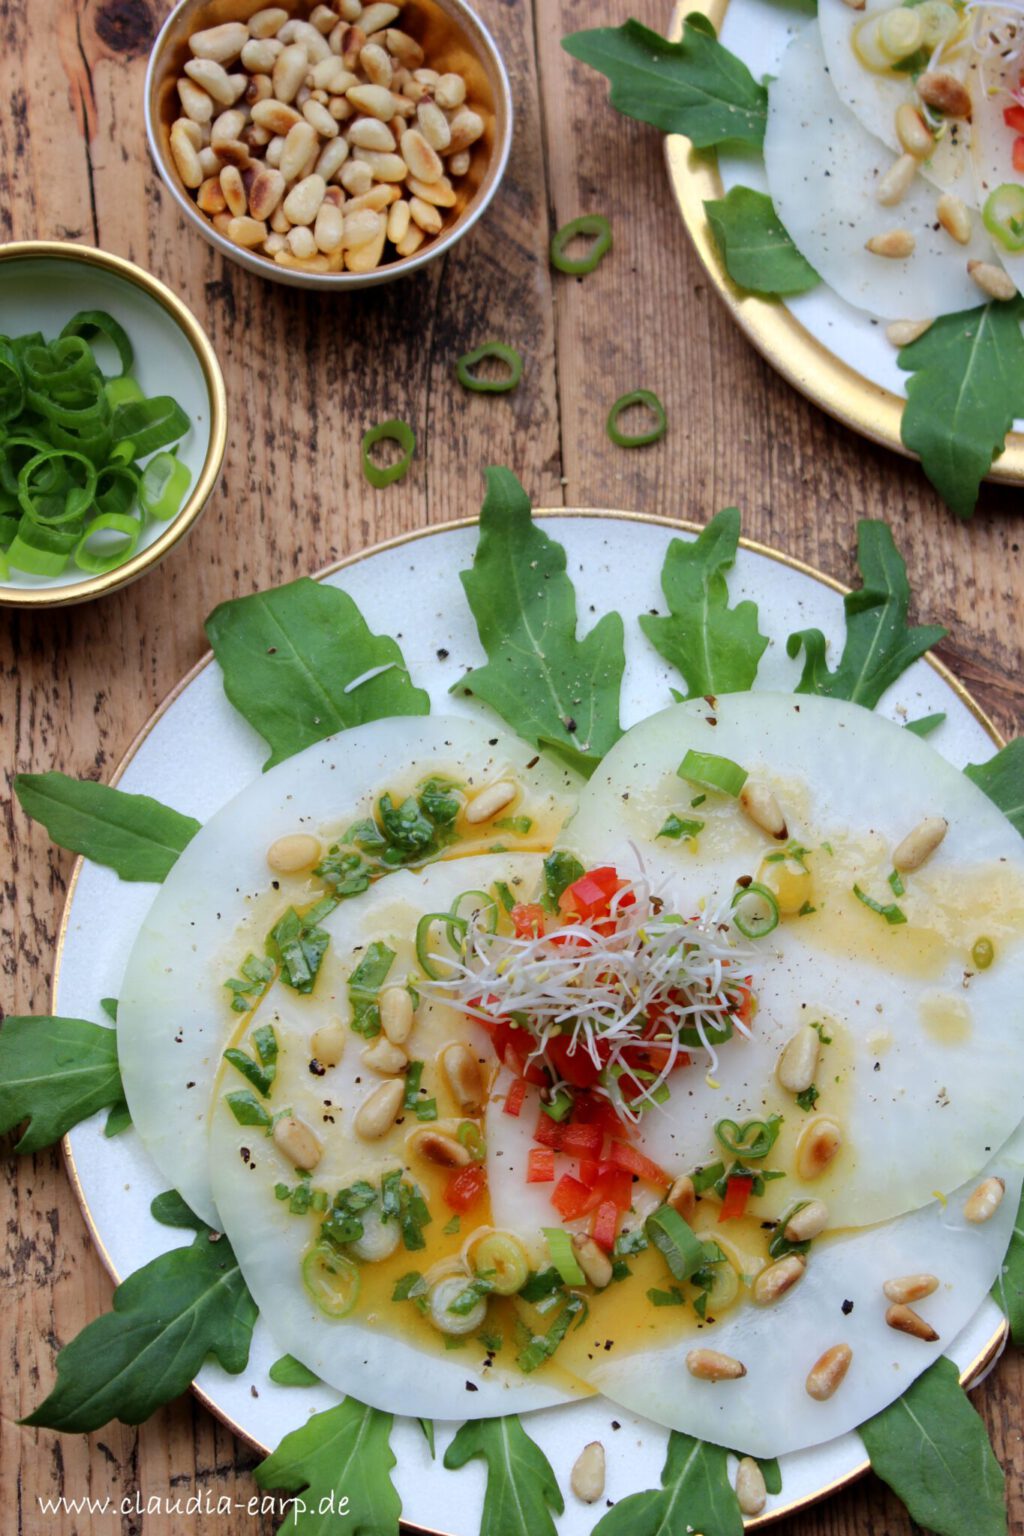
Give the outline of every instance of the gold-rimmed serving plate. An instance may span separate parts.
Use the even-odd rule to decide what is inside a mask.
[[[664,141],[668,176],[685,227],[710,281],[743,332],[767,362],[802,395],[841,423],[873,441],[914,459],[901,440],[900,427],[905,399],[840,357],[824,340],[801,322],[784,301],[757,297],[737,287],[728,274],[705,213],[704,202],[723,197],[726,190],[715,151],[697,151],[683,135],[668,135]],[[707,16],[721,37],[730,7],[742,7],[745,20],[752,21],[758,6],[771,6],[773,0],[677,0],[669,35],[674,42],[682,39],[685,17],[694,12]],[[993,465],[987,478],[1001,483],[1024,484],[1024,432],[1009,432],[1005,450]],[[864,336],[869,338],[877,328],[865,312],[863,316]],[[793,10],[793,20],[809,20],[812,12]],[[722,42],[729,44],[727,27]]]
[[[375,630],[393,634],[396,614],[409,615],[399,638],[411,673],[431,694],[434,711],[461,712],[471,708],[447,691],[480,653],[457,576],[473,557],[475,520],[467,519],[399,537],[328,567],[321,579],[345,586]],[[260,771],[267,749],[229,707],[209,654],[191,669],[142,729],[112,775],[126,790],[148,793],[203,821]],[[642,514],[555,509],[540,514],[565,546],[583,613],[619,607],[627,621],[627,668],[622,717],[627,725],[669,702],[670,673],[628,619],[660,604],[660,568],[671,537],[699,532],[697,525]],[[77,1127],[63,1143],[69,1174],[100,1257],[116,1282],[180,1238],[149,1217],[149,1201],[162,1187],[133,1131],[108,1141],[96,1121]],[[124,885],[110,871],[76,862],[59,931],[52,995],[53,1012],[97,1018],[100,997],[117,995],[126,955],[152,898],[153,887]],[[842,639],[842,584],[769,547],[744,540],[731,581],[732,600],[753,597],[761,601],[762,625],[773,641],[762,662],[762,686],[791,689],[799,668],[784,654],[786,632],[814,624],[834,643]],[[573,1461],[586,1440],[601,1439],[608,1453],[608,1498],[616,1499],[658,1484],[667,1436],[662,1430],[597,1398],[530,1415],[529,1426],[565,1488]],[[308,1414],[338,1401],[328,1388],[293,1390],[273,1387],[265,1372],[277,1353],[266,1329],[257,1327],[249,1368],[237,1378],[207,1364],[194,1389],[200,1401],[242,1439],[264,1454]],[[476,1536],[483,1486],[463,1472],[458,1483],[431,1459],[417,1424],[398,1419],[392,1441],[398,1460],[395,1476],[409,1522],[445,1536]],[[949,717],[936,739],[955,762],[984,759],[1002,740],[984,711],[942,663],[929,657],[910,670],[885,703],[897,720],[944,709]],[[783,1460],[784,1489],[762,1516],[747,1520],[748,1531],[795,1514],[854,1480],[868,1468],[860,1441],[852,1435]],[[1005,1340],[1005,1324],[991,1301],[956,1345],[956,1357],[965,1380],[972,1380],[994,1360]],[[572,1499],[560,1526],[563,1536],[586,1536],[594,1513]]]

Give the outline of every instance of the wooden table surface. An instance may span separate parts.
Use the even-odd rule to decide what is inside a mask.
[[[1019,491],[987,486],[972,523],[957,524],[912,463],[860,440],[806,403],[759,360],[710,291],[675,214],[658,135],[613,113],[602,81],[560,50],[564,32],[633,15],[664,31],[671,17],[665,0],[478,0],[511,74],[518,123],[508,177],[483,223],[441,263],[404,282],[335,301],[269,284],[226,262],[184,225],[150,166],[141,125],[145,55],[167,7],[163,0],[2,0],[0,225],[5,239],[44,237],[83,241],[132,258],[174,288],[196,313],[217,347],[229,391],[229,445],[220,484],[191,538],[137,585],[94,604],[37,616],[0,613],[0,706],[5,784],[18,769],[106,777],[156,705],[204,651],[202,619],[219,601],[307,573],[380,539],[477,511],[486,463],[513,466],[537,504],[636,509],[703,521],[724,504],[739,504],[747,533],[844,580],[852,580],[856,518],[885,516],[909,564],[917,620],[942,620],[952,632],[940,651],[1008,735],[1022,729],[1021,618],[1024,602]],[[50,1388],[56,1349],[110,1303],[111,1285],[91,1246],[57,1151],[4,1164],[7,1204],[0,1308],[2,1529],[23,1536],[269,1535],[270,1521],[220,1517],[41,1515],[37,1497],[103,1495],[248,1497],[254,1456],[188,1396],[136,1431],[116,1423],[89,1437],[63,1437],[14,1425]],[[1,914],[5,1009],[46,1013],[55,934],[72,864],[4,795]],[[871,1477],[838,1497],[777,1527],[780,1536],[905,1536],[912,1528],[903,1508]],[[1024,1533],[1024,1361],[1009,1355],[976,1396],[1009,1479],[1012,1532]],[[615,251],[585,282],[552,274],[545,254],[552,230],[579,213],[598,210],[613,220]],[[367,425],[393,415],[413,422],[422,446],[408,479],[379,493],[360,474],[359,436]],[[452,378],[453,358],[492,337],[516,345],[527,359],[522,387],[504,399],[466,395]],[[630,454],[605,438],[606,404],[637,385],[655,388],[668,408],[669,433],[657,446]]]

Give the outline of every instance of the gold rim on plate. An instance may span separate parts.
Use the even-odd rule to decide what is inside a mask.
[[[161,307],[184,334],[199,362],[209,399],[209,441],[201,471],[183,507],[153,543],[111,571],[62,586],[19,588],[0,582],[0,607],[36,609],[70,606],[126,586],[156,565],[191,530],[215,487],[225,453],[227,438],[227,407],[224,381],[214,347],[193,314],[179,297],[149,272],[128,260],[98,248],[60,241],[34,240],[0,244],[0,263],[33,260],[58,260],[95,267],[143,291]]]
[[[320,580],[388,551],[437,535],[476,526],[477,517],[456,519],[401,534],[334,562],[315,574]],[[148,737],[176,701],[214,659],[210,650],[186,672],[136,734],[109,778],[110,785],[117,784]],[[801,1512],[855,1482],[871,1468],[867,1456],[856,1467],[810,1494],[745,1521],[745,1530],[754,1531]],[[699,523],[652,514],[605,509],[549,508],[534,510],[534,517],[589,518],[638,522],[696,534],[703,530]],[[99,1231],[79,1177],[69,1135],[63,1136],[62,1148],[68,1176],[97,1254],[116,1286],[122,1281]],[[924,659],[982,727],[998,750],[1006,743],[994,723],[962,683],[943,662],[927,652]],[[846,585],[803,561],[751,539],[740,538],[740,547],[810,578],[843,597],[850,591]],[[50,1000],[51,1011],[56,1009],[60,972],[72,905],[85,858],[76,858],[58,928]],[[191,1390],[197,1399],[239,1439],[265,1458],[272,1450],[253,1437],[204,1389],[193,1383]],[[1005,1320],[961,1374],[962,1385],[969,1386],[997,1359],[1007,1339],[1008,1327]],[[429,1536],[453,1536],[450,1532],[419,1526]]]
[[[669,179],[683,222],[699,258],[716,291],[745,335],[771,366],[809,401],[854,431],[919,463],[903,444],[899,431],[905,399],[874,383],[835,355],[792,314],[784,302],[757,297],[738,287],[729,276],[705,213],[704,202],[724,197],[724,188],[714,151],[696,151],[683,135],[666,135],[665,154]],[[1008,432],[1005,450],[988,470],[987,480],[1011,484],[1024,483],[1024,433]],[[669,33],[671,41],[681,41],[685,17],[694,11],[706,16],[719,33],[730,0],[677,0]]]

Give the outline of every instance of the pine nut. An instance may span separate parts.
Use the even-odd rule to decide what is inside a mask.
[[[912,255],[916,247],[916,243],[912,234],[907,229],[894,229],[868,239],[865,248],[871,253],[891,259],[905,259]]]
[[[926,1274],[914,1274],[887,1280],[883,1285],[883,1292],[887,1299],[895,1303],[905,1304],[922,1299],[932,1294],[938,1287],[939,1282],[936,1276]]]
[[[822,1354],[808,1374],[805,1385],[808,1395],[818,1401],[826,1401],[832,1397],[845,1378],[853,1358],[852,1350],[847,1344],[843,1343],[831,1347]]]
[[[217,145],[216,152],[222,163],[232,165],[240,169],[248,169],[251,164],[251,155],[247,144],[242,140],[222,140]]]
[[[434,151],[445,151],[450,144],[451,134],[447,119],[439,106],[428,100],[419,103],[416,114],[420,133]],[[426,180],[437,180],[435,176]]]
[[[275,62],[283,50],[282,45],[274,39],[259,40],[250,38],[241,51],[241,64],[248,73],[263,78],[268,77],[272,74]]]
[[[294,256],[304,259],[312,258],[318,253],[311,229],[304,225],[289,228],[287,237],[289,249]]]
[[[598,1289],[604,1289],[611,1281],[613,1274],[613,1266],[608,1256],[600,1246],[590,1237],[577,1234],[572,1237],[573,1248],[580,1266],[588,1282]]]
[[[597,1440],[585,1446],[573,1465],[570,1477],[570,1483],[573,1493],[582,1501],[589,1504],[595,1503],[603,1495],[605,1484],[605,1454],[603,1444]]]
[[[391,88],[394,72],[391,59],[384,47],[375,42],[369,42],[360,52],[359,63],[370,84]]]
[[[471,156],[468,150],[464,150],[450,156],[447,162],[450,174],[457,176],[465,175],[469,171],[471,163]]]
[[[459,75],[452,72],[441,75],[436,84],[434,92],[434,98],[438,106],[447,111],[456,109],[462,106],[466,99],[466,85],[464,79]]]
[[[408,202],[401,198],[392,205],[388,216],[387,231],[387,239],[396,245],[401,242],[408,230],[410,222],[410,215]]]
[[[316,132],[310,124],[301,119],[287,132],[279,168],[286,182],[294,181],[300,176],[311,153],[316,152],[317,140]]]
[[[287,1116],[275,1122],[272,1134],[273,1141],[281,1152],[295,1168],[311,1172],[318,1164],[322,1155],[322,1149],[318,1138],[303,1122],[293,1116]]]
[[[317,213],[314,229],[314,238],[318,249],[325,254],[329,254],[342,248],[344,223],[342,214],[339,208],[325,199]]]
[[[278,252],[284,251],[288,249],[286,237],[282,235],[272,232],[264,243],[263,248],[264,253],[271,257],[275,256]]]
[[[269,7],[258,11],[248,19],[248,29],[250,36],[257,39],[273,38],[288,19],[288,11],[280,7]]]
[[[937,200],[936,211],[939,222],[949,235],[960,245],[969,245],[972,235],[972,224],[970,212],[962,200],[951,193],[944,193]]]
[[[932,1326],[909,1306],[902,1304],[893,1304],[888,1307],[885,1314],[885,1321],[890,1328],[902,1332],[926,1342],[934,1342],[940,1337]]]
[[[219,175],[220,185],[229,211],[234,218],[244,217],[249,210],[244,182],[237,167],[231,165],[223,167]],[[275,868],[271,861],[271,855],[276,845],[272,845],[267,854],[268,867]],[[287,843],[291,839],[282,839],[278,841]],[[319,845],[317,845],[317,858],[319,855]],[[277,872],[291,872],[282,870]]]
[[[397,1045],[403,1045],[411,1032],[414,1020],[414,1011],[412,998],[406,987],[393,985],[383,989],[378,996],[378,1005],[382,1031],[390,1042]]]
[[[358,196],[366,194],[370,191],[373,184],[373,178],[369,167],[361,161],[349,160],[343,166],[338,179],[345,190],[354,196]]]
[[[1016,296],[1017,290],[1014,281],[1004,269],[992,263],[973,260],[967,263],[968,272],[976,284],[988,297],[1000,301],[1012,300]]]
[[[183,111],[186,117],[201,125],[210,123],[214,114],[214,102],[207,92],[186,77],[181,77],[176,84]]]
[[[314,66],[312,73],[313,84],[316,89],[325,90],[332,95],[340,95],[354,85],[358,84],[358,77],[346,69],[342,61],[334,55]]]
[[[400,1111],[404,1097],[405,1088],[404,1079],[392,1078],[378,1085],[366,1098],[355,1115],[353,1123],[356,1135],[367,1141],[380,1139],[392,1128]]]
[[[331,7],[325,4],[317,4],[309,15],[309,23],[322,35],[327,35],[332,31],[338,19]]]
[[[821,1200],[812,1200],[791,1215],[784,1225],[784,1237],[791,1242],[802,1242],[811,1240],[821,1234],[828,1224],[829,1214],[827,1206]]]
[[[354,250],[374,242],[385,227],[385,222],[379,213],[369,209],[363,209],[351,214],[346,213],[344,224],[344,232],[343,245],[346,250]]]
[[[214,61],[222,65],[229,63],[238,58],[250,35],[247,25],[240,22],[229,22],[198,31],[189,37],[189,47],[194,56]]]
[[[699,1348],[687,1352],[686,1365],[689,1373],[698,1379],[716,1382],[742,1378],[747,1374],[746,1368],[739,1360],[714,1350],[705,1348]]]
[[[687,1175],[680,1175],[673,1183],[666,1197],[666,1203],[672,1207],[685,1221],[690,1222],[696,1208],[696,1195],[695,1188],[692,1178]]]
[[[381,1035],[362,1052],[362,1060],[373,1070],[384,1076],[394,1076],[404,1071],[408,1064],[408,1057],[403,1049],[389,1041],[385,1036]]]
[[[927,331],[935,323],[931,320],[921,320],[919,321],[895,321],[889,324],[886,329],[886,337],[893,346],[900,348],[910,345]]]
[[[405,237],[397,244],[396,249],[399,256],[405,258],[414,254],[424,242],[426,237],[424,231],[418,226],[411,223]]]
[[[895,125],[896,133],[903,150],[918,159],[928,158],[935,146],[934,136],[917,109],[909,103],[903,103],[898,109],[895,116]]]
[[[760,1306],[772,1305],[790,1290],[802,1279],[806,1269],[806,1262],[802,1256],[795,1254],[790,1254],[767,1267],[758,1274],[754,1282],[752,1294],[754,1302]]]
[[[335,1018],[315,1031],[311,1037],[310,1044],[313,1058],[326,1067],[334,1067],[341,1061],[347,1040],[347,1032],[340,1019]]]
[[[395,115],[395,97],[389,89],[381,86],[366,84],[353,86],[345,93],[348,100],[361,112],[387,122]]]
[[[775,839],[784,840],[789,836],[786,821],[775,795],[765,785],[748,780],[741,791],[739,798],[740,807],[755,825]]]
[[[176,129],[187,138],[197,152],[201,151],[204,146],[204,135],[202,127],[192,119],[187,117],[181,117],[176,120],[172,127],[172,131]]]
[[[345,133],[351,147],[362,148],[380,152],[393,152],[396,148],[396,140],[388,124],[377,118],[363,117],[351,123]]]
[[[922,101],[945,116],[970,120],[972,113],[971,97],[965,86],[950,71],[926,71],[917,79],[917,89]]]
[[[450,122],[451,137],[449,147],[451,154],[468,148],[484,135],[485,127],[484,120],[479,114],[468,108],[460,108],[453,116]]]
[[[385,3],[373,3],[364,7],[359,19],[362,30],[368,35],[389,27],[400,15],[399,7],[393,4]]]
[[[324,179],[314,173],[296,183],[286,197],[283,205],[285,214],[294,225],[308,225],[312,224],[323,201],[326,185]]]
[[[256,173],[249,191],[249,206],[252,217],[268,220],[282,200],[285,190],[285,181],[279,171],[269,167],[261,167]]]
[[[432,90],[438,83],[440,79],[440,74],[435,70],[431,68],[419,67],[414,72],[414,79],[418,82],[425,85]]]
[[[283,209],[279,206],[274,212],[269,222],[271,230],[280,234],[287,235],[291,227],[289,222],[283,213]]]
[[[795,1094],[806,1091],[813,1084],[819,1060],[820,1038],[816,1030],[809,1025],[803,1025],[792,1035],[780,1054],[776,1070],[777,1081],[784,1089]]]
[[[208,146],[199,151],[199,162],[205,178],[209,179],[218,178],[224,163],[220,155]]]
[[[275,264],[294,270],[321,273],[326,273],[332,270],[331,263],[332,258],[319,254],[312,258],[302,259],[295,257],[290,250],[281,250],[274,257]]]
[[[475,1051],[465,1042],[452,1042],[444,1048],[440,1055],[442,1069],[452,1095],[462,1113],[476,1116],[482,1112],[485,1098],[485,1084],[480,1064]]]
[[[332,51],[339,53],[346,68],[353,70],[357,67],[359,55],[366,42],[366,35],[360,26],[345,26],[340,29],[340,38],[337,30],[331,34],[330,45]]]
[[[439,1166],[451,1168],[467,1166],[472,1160],[469,1150],[453,1136],[433,1130],[416,1129],[406,1137],[406,1144],[410,1152],[425,1158]]]
[[[291,46],[295,45],[303,47],[308,65],[314,65],[331,55],[331,50],[327,39],[313,26],[308,22],[297,18],[291,18],[281,29],[279,35],[282,41]]]
[[[751,1457],[742,1457],[739,1462],[736,1475],[735,1490],[738,1504],[742,1515],[757,1515],[764,1510],[767,1499],[767,1491],[764,1477],[756,1460]]]
[[[273,134],[283,136],[287,135],[291,129],[302,121],[300,114],[288,105],[271,98],[257,103],[252,107],[252,120],[259,126],[265,128]]]
[[[366,193],[349,199],[343,206],[346,217],[364,210],[381,212],[401,197],[398,187],[393,184],[381,184],[374,186]]]
[[[271,81],[267,74],[254,74],[251,79],[244,98],[246,104],[250,109],[261,101],[271,99],[273,94]],[[250,123],[248,127],[268,136],[261,141],[264,145],[269,139],[270,135],[269,130],[259,128],[255,125]]]
[[[205,179],[199,156],[190,136],[181,126],[179,120],[171,129],[169,141],[171,153],[176,167],[183,183],[188,189],[198,189]]]
[[[275,99],[286,104],[291,103],[304,83],[309,63],[305,47],[300,43],[293,43],[285,47],[273,65],[272,80]]]
[[[443,163],[436,151],[417,128],[408,128],[401,135],[401,154],[410,171],[418,180],[429,184],[440,179],[444,173]],[[440,215],[435,216],[440,228]]]
[[[909,153],[904,153],[893,164],[878,182],[876,189],[876,201],[883,206],[894,206],[903,200],[917,175],[918,163],[915,157]]]
[[[325,181],[330,182],[337,174],[346,161],[349,153],[349,146],[346,139],[337,137],[324,146],[317,160],[315,168],[316,172],[323,177]]]
[[[372,272],[379,264],[384,248],[386,237],[386,221],[381,218],[378,235],[372,240],[353,248],[347,248],[344,253],[346,268],[350,271],[360,273]]]
[[[799,1178],[806,1181],[819,1177],[838,1154],[842,1145],[842,1134],[836,1122],[826,1117],[818,1116],[810,1121],[799,1138],[796,1150],[796,1170]]]
[[[478,825],[490,820],[512,803],[517,793],[517,785],[507,781],[498,781],[479,792],[468,804],[464,813],[465,822],[470,825]],[[416,209],[410,204],[412,215],[417,224],[422,222],[416,218]],[[418,200],[413,199],[413,204]]]
[[[247,82],[244,77],[229,76],[221,64],[208,59],[196,58],[188,61],[184,66],[185,73],[211,97],[213,101],[231,107],[244,89]]]
[[[413,69],[421,65],[424,57],[423,49],[410,35],[396,28],[388,28],[383,34],[383,41],[391,55],[407,69]]]
[[[944,840],[948,827],[946,820],[940,817],[926,817],[902,840],[893,852],[892,859],[895,869],[903,873],[914,873],[927,861]]]
[[[456,194],[446,176],[434,183],[423,183],[410,176],[408,180],[408,191],[411,196],[415,196],[432,206],[445,208],[454,206],[456,202]]]
[[[362,0],[335,0],[335,8],[342,19],[351,23],[358,20],[363,10]]]
[[[353,152],[354,158],[368,164],[373,180],[394,183],[402,183],[408,175],[408,169],[403,159],[397,154],[357,148]]]
[[[292,834],[277,839],[267,851],[267,864],[273,872],[290,874],[309,868],[319,860],[322,846],[317,838],[308,834]],[[231,173],[230,167],[221,174],[222,186]],[[234,174],[240,187],[241,181],[236,170]],[[225,187],[226,198],[228,193]]]
[[[855,11],[860,11],[865,9],[866,5],[866,0],[844,0],[844,3],[851,9]]]
[[[339,131],[338,125],[325,106],[315,100],[311,99],[304,103],[302,110],[303,116],[324,139],[331,139],[338,135]]]
[[[198,207],[204,212],[211,216],[224,211],[227,206],[218,175],[212,175],[203,181],[198,190],[196,199]]]
[[[988,1221],[996,1212],[1004,1198],[1005,1186],[1003,1179],[996,1177],[988,1177],[972,1193],[965,1204],[964,1213],[966,1219],[973,1224],[981,1224]]]

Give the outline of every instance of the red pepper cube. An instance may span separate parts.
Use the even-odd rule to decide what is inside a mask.
[[[506,1114],[516,1117],[520,1116],[526,1093],[526,1081],[522,1078],[516,1078],[511,1085],[506,1095],[502,1111]]]
[[[571,1175],[563,1174],[556,1184],[551,1196],[551,1202],[564,1221],[575,1220],[592,1208],[589,1203],[593,1192]]]
[[[555,1152],[551,1149],[537,1147],[529,1151],[526,1181],[528,1184],[553,1182],[555,1175]]]
[[[482,1164],[475,1163],[461,1169],[449,1180],[444,1193],[445,1202],[452,1209],[459,1212],[467,1211],[477,1203],[483,1195],[486,1185],[486,1170]]]
[[[591,1237],[606,1252],[612,1251],[617,1237],[620,1214],[618,1207],[612,1201],[604,1201],[598,1207],[591,1226]]]
[[[613,1165],[659,1186],[666,1186],[672,1182],[666,1172],[658,1165],[633,1146],[619,1141],[612,1141],[609,1157]]]

